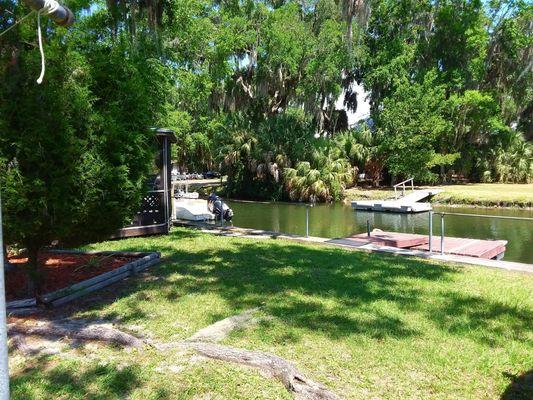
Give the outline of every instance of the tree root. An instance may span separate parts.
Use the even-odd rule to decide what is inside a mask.
[[[253,315],[260,308],[253,308],[236,315],[221,320],[198,331],[188,339],[189,341],[208,342],[218,342],[222,340],[230,333],[234,330],[243,328],[258,321]]]
[[[210,343],[190,342],[185,345],[191,348],[201,355],[208,358],[240,364],[259,369],[270,377],[275,378],[282,382],[286,389],[294,395],[296,399],[303,400],[341,400],[338,396],[329,390],[323,385],[313,381],[304,375],[290,362],[278,356],[264,352],[241,349]]]
[[[244,315],[240,314],[237,319],[226,319],[212,325],[215,329],[203,329],[186,341],[163,343],[159,343],[139,338],[118,329],[107,323],[93,323],[83,320],[52,320],[36,325],[14,323],[8,324],[8,334],[11,336],[14,348],[19,348],[23,353],[26,349],[25,336],[64,337],[80,341],[95,340],[122,346],[139,349],[145,346],[152,346],[160,352],[165,352],[170,349],[190,349],[204,357],[243,365],[258,369],[267,375],[280,381],[291,394],[298,400],[341,400],[338,396],[319,383],[313,381],[301,373],[294,364],[278,356],[264,352],[241,349],[197,340],[201,338],[205,339],[220,340],[221,335],[225,336],[230,330],[251,319],[253,310]]]
[[[116,329],[110,324],[99,323],[95,324],[82,320],[66,321],[68,320],[58,320],[54,321],[48,321],[42,324],[32,326],[25,324],[8,324],[8,335],[42,336],[47,337],[65,337],[76,340],[93,340],[100,341],[117,345],[121,345],[125,347],[142,348],[147,342],[134,336]]]

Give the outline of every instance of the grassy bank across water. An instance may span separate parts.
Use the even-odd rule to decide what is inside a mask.
[[[66,317],[100,318],[113,321],[121,329],[141,333],[160,342],[186,339],[203,327],[256,306],[258,322],[230,334],[222,343],[229,346],[270,352],[294,362],[307,376],[324,384],[344,399],[440,399],[505,398],[517,376],[531,369],[533,362],[533,276],[474,267],[459,267],[415,259],[354,252],[270,239],[263,240],[215,236],[180,227],[167,236],[112,241],[88,246],[92,250],[162,251],[163,262],[146,276],[137,277],[59,311]],[[70,348],[58,355],[24,357],[11,354],[11,386],[13,399],[39,399],[44,398],[93,399],[291,399],[290,395],[279,382],[262,376],[255,370],[219,361],[202,360],[178,350],[162,355],[150,349],[143,351],[126,351],[111,347],[86,344]]]
[[[440,189],[444,191],[433,198],[432,202],[437,204],[458,205],[466,205],[484,207],[510,207],[529,208],[533,207],[533,184],[494,184],[477,183],[473,184],[466,184],[431,186]],[[375,200],[389,199],[394,197],[394,192],[392,188],[367,189],[352,188],[346,191],[346,199],[350,201],[355,200]]]

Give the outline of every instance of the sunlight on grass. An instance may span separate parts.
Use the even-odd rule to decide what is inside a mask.
[[[204,326],[252,307],[260,307],[261,322],[234,333],[223,342],[233,346],[272,352],[290,360],[313,379],[324,383],[342,397],[350,399],[387,398],[494,398],[499,396],[510,382],[506,374],[521,374],[533,366],[533,279],[529,275],[471,267],[446,266],[414,259],[353,252],[337,249],[296,244],[280,240],[253,240],[212,236],[185,229],[175,229],[170,236],[133,239],[95,244],[88,247],[99,250],[154,250],[163,252],[164,261],[152,271],[152,279],[139,278],[131,281],[112,301],[94,302],[77,312],[77,316],[111,319],[125,327],[137,324],[151,337],[161,341],[185,339]],[[111,356],[114,363],[125,363],[136,367],[122,370],[132,375],[126,388],[110,384],[117,373],[116,368],[98,370],[99,354],[93,360],[71,361],[52,356],[54,368],[37,362],[29,371],[14,372],[13,386],[18,398],[40,398],[34,394],[49,394],[54,388],[53,371],[75,370],[78,385],[69,389],[74,399],[79,398],[90,380],[96,398],[118,398],[126,393],[132,398],[175,398],[177,392],[183,398],[290,398],[281,385],[251,370],[213,361],[189,363],[184,355],[173,354],[163,357],[150,353],[127,353],[109,349],[101,357]],[[161,364],[180,364],[179,372],[161,371]],[[83,363],[71,369],[70,362]]]

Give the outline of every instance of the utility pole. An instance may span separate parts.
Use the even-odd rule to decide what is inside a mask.
[[[5,289],[4,249],[1,198],[0,196],[0,400],[9,400],[10,395],[9,384],[8,352],[7,337],[7,317],[6,312]],[[59,25],[68,26],[74,22],[74,16],[71,10],[66,7],[61,5],[55,0],[23,0],[23,2],[38,12],[43,9],[47,10],[46,14]]]
[[[0,398],[3,400],[9,400],[9,380],[8,357],[7,334],[6,303],[5,298],[4,262],[2,219],[1,208],[1,196],[0,199]]]

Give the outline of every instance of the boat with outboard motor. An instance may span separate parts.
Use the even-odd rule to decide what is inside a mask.
[[[227,221],[231,221],[233,217],[233,210],[217,196],[213,193],[211,193],[208,199],[208,203],[207,207],[210,212],[214,214],[217,220],[221,220],[223,219]]]
[[[233,217],[233,211],[219,197],[212,193],[209,197],[206,204],[206,200],[202,200],[197,198],[189,198],[181,196],[175,193],[173,216],[175,220],[205,221],[212,220],[221,220],[230,221]]]

